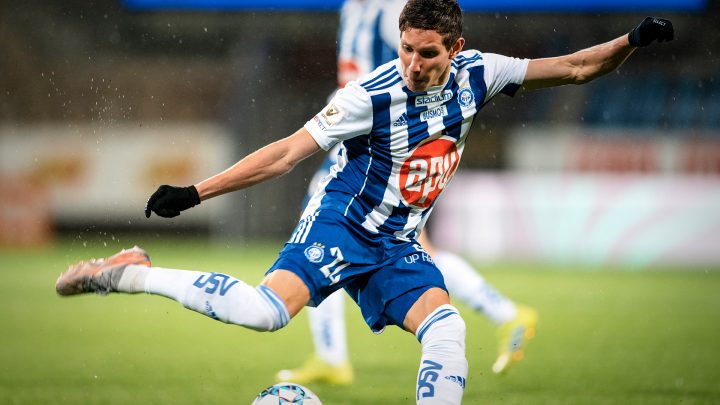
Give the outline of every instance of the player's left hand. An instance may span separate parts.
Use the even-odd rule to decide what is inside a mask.
[[[177,217],[181,211],[188,209],[197,205],[201,202],[197,189],[193,186],[185,187],[178,187],[167,185],[161,185],[151,196],[147,202],[145,209],[145,215],[148,219],[153,211],[158,216],[169,218]]]
[[[659,42],[670,41],[674,40],[674,29],[672,24],[669,20],[656,17],[646,17],[643,21],[628,34],[628,39],[631,46],[638,47],[642,47],[650,45],[655,39]]]

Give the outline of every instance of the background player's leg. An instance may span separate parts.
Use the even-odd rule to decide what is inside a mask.
[[[322,302],[317,308],[312,308],[312,311],[308,313],[310,325],[316,352],[319,358],[330,365],[339,366],[348,361],[346,329],[345,326],[345,297],[343,291],[336,291]]]
[[[485,314],[496,326],[515,318],[517,311],[515,304],[490,285],[466,260],[456,254],[442,250],[436,250],[432,257],[442,273],[447,287],[453,299],[458,299],[470,307]]]
[[[343,291],[337,291],[327,297],[317,308],[307,308],[307,312],[315,350],[314,354],[298,368],[278,372],[275,378],[279,381],[291,381],[303,384],[314,382],[324,382],[337,385],[344,385],[351,384],[354,379],[352,367],[348,359],[345,320],[345,295]]]
[[[483,313],[498,327],[498,354],[491,369],[496,373],[505,373],[511,366],[524,359],[524,351],[528,341],[534,337],[537,320],[537,312],[532,308],[517,304],[505,297],[492,286],[465,260],[456,254],[436,249],[434,259],[436,264],[443,274],[447,288],[453,296],[472,308]]]

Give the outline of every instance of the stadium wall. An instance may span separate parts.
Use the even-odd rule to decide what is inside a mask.
[[[122,2],[105,0],[91,2],[38,0],[27,2],[8,2],[0,13],[0,102],[0,126],[15,127],[18,136],[34,136],[31,127],[55,128],[61,134],[79,127],[119,137],[124,129],[213,125],[228,131],[233,139],[233,160],[294,131],[322,107],[336,84],[336,38],[338,22],[337,12],[147,12],[128,10]],[[539,57],[563,54],[612,38],[636,25],[645,15],[658,13],[671,19],[678,28],[677,40],[671,44],[639,50],[618,72],[584,86],[569,86],[493,99],[473,125],[462,163],[465,168],[503,170],[511,166],[513,148],[507,141],[516,127],[538,128],[542,125],[626,126],[636,130],[705,129],[720,135],[720,61],[715,52],[720,43],[720,26],[716,23],[720,2],[713,0],[700,12],[649,10],[621,12],[471,12],[466,15],[464,32],[469,48],[524,57]],[[307,182],[324,156],[318,152],[287,175],[269,183],[221,198],[233,208],[230,215],[214,222],[223,233],[240,237],[285,238],[295,225]],[[40,197],[22,204],[3,192],[7,204],[50,212],[34,218],[57,218],[58,225],[91,226],[131,224],[131,229],[148,224],[166,230],[186,221],[186,215],[168,222],[93,214],[100,205],[86,205],[89,216],[67,215],[55,204],[44,203]],[[23,195],[41,195],[44,191],[0,172],[3,190],[22,190]],[[137,215],[151,189],[145,186],[122,196],[131,199],[132,215]],[[171,145],[174,131],[157,131],[153,143]],[[0,213],[12,223],[20,211],[4,208]],[[189,213],[194,219],[210,214],[201,209]],[[678,132],[677,142],[688,140],[688,132]],[[710,150],[697,144],[698,156]],[[110,199],[110,204],[121,205],[124,200]],[[48,132],[43,139],[56,144]],[[133,146],[137,137],[130,136],[127,141]]]
[[[614,264],[636,268],[666,265],[720,265],[720,138],[715,134],[692,132],[659,135],[648,130],[614,129],[592,129],[584,127],[538,127],[515,130],[508,148],[509,171],[502,172],[464,170],[458,174],[436,207],[431,223],[431,231],[436,243],[484,262],[509,261],[525,261],[602,266]]]
[[[131,228],[140,229],[182,226],[207,229],[217,233],[229,217],[230,202],[226,199],[211,200],[203,203],[203,209],[193,211],[170,221],[144,217],[144,207],[148,197],[160,184],[190,184],[224,169],[233,163],[234,141],[228,130],[213,124],[192,123],[194,124],[131,127],[125,126],[110,127],[87,125],[58,126],[54,125],[7,125],[0,127],[0,172],[5,183],[15,185],[15,199],[3,198],[1,209],[5,233],[21,235],[30,223],[36,228],[38,220],[46,221],[52,229],[66,227]],[[27,203],[34,200],[33,195],[41,195],[44,201],[42,211]]]

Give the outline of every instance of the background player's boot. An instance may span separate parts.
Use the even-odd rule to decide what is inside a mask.
[[[291,381],[300,384],[307,384],[313,382],[321,382],[336,385],[350,385],[354,380],[354,374],[351,364],[347,361],[337,366],[332,365],[322,360],[316,354],[301,366],[295,369],[279,371],[276,375],[277,381]]]
[[[538,317],[537,312],[532,308],[521,305],[517,305],[517,315],[514,319],[503,324],[498,328],[499,346],[499,355],[492,367],[493,373],[504,373],[514,364],[520,361],[524,358],[524,351],[528,341],[535,336],[536,328]]]
[[[130,249],[122,251],[106,259],[93,259],[87,262],[82,261],[69,267],[68,271],[60,275],[56,283],[56,290],[59,295],[73,295],[93,292],[101,294],[117,291],[117,285],[127,265],[135,265],[152,266],[148,254],[142,249],[136,246]]]

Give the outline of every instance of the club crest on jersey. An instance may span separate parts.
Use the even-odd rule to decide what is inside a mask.
[[[429,207],[435,199],[442,191],[453,176],[459,164],[460,155],[453,139],[440,138],[423,144],[417,147],[405,161],[400,169],[399,182],[399,189],[406,205],[424,208]]]
[[[469,107],[473,104],[474,100],[474,95],[472,91],[469,87],[463,87],[458,93],[458,100],[460,105],[465,108]]]
[[[306,257],[310,262],[315,263],[319,263],[323,260],[324,256],[324,245],[318,243],[314,243],[305,249],[304,253]]]

